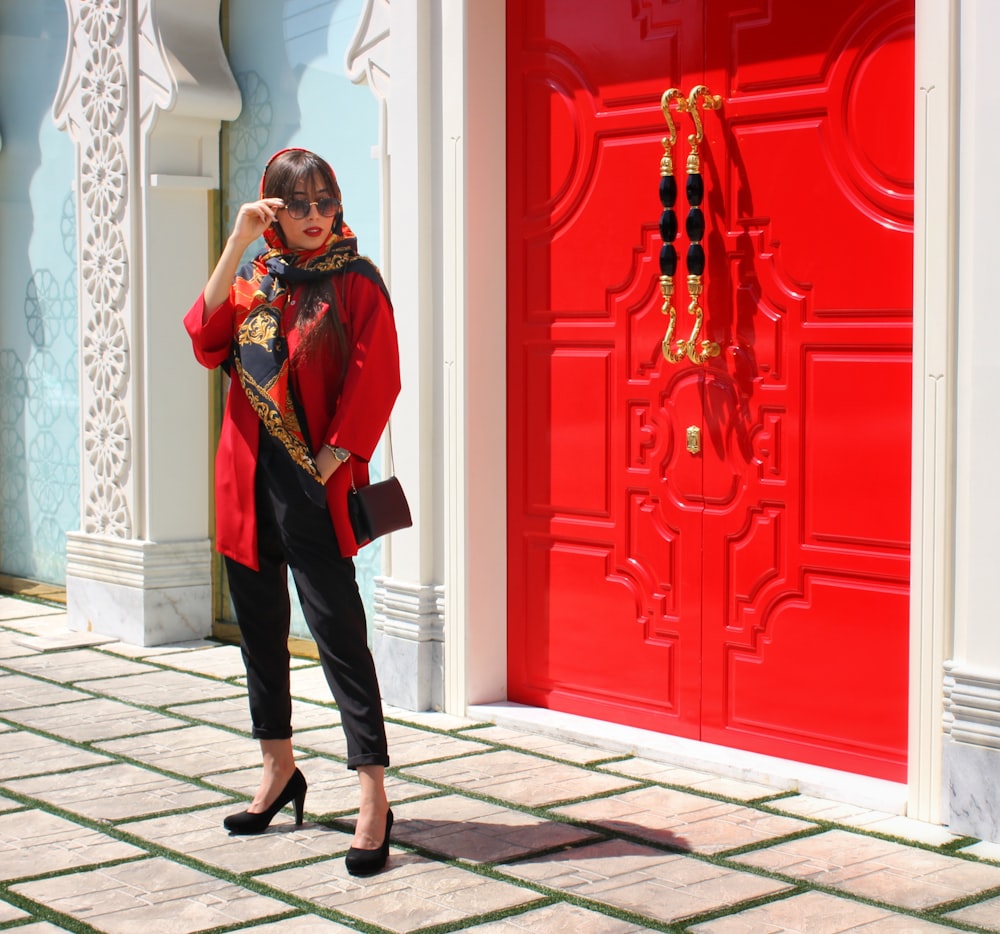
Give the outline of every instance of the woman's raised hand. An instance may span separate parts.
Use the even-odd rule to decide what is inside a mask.
[[[281,198],[265,198],[260,200],[245,203],[239,208],[230,238],[241,244],[243,249],[263,233],[271,223],[277,220],[277,210],[285,205]]]
[[[281,198],[266,198],[253,202],[245,203],[239,208],[232,231],[223,248],[222,253],[206,285],[203,293],[205,306],[204,317],[205,322],[220,307],[227,297],[244,251],[276,218],[278,209],[285,205]]]

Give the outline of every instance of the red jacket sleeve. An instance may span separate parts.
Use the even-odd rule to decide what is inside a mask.
[[[235,308],[229,298],[212,314],[208,321],[204,321],[205,309],[204,295],[201,294],[184,317],[184,325],[192,341],[195,356],[199,363],[210,369],[218,367],[228,359],[232,343]]]
[[[255,497],[255,472],[259,427],[259,419],[238,384],[230,384],[215,460],[215,538],[218,551],[251,568],[259,569]],[[229,359],[235,310],[228,300],[204,323],[204,298],[200,295],[184,318],[184,325],[191,339],[196,359],[207,368],[216,368]]]

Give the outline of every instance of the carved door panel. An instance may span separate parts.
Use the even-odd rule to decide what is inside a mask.
[[[833,0],[819,8],[792,0],[651,0],[605,5],[583,18],[570,0],[508,3],[509,537],[509,696],[514,700],[898,780],[905,769],[909,525],[913,10],[911,0]],[[703,363],[665,360],[661,347],[667,320],[660,307],[658,164],[667,127],[659,103],[666,87],[688,90],[701,83],[722,97],[721,111],[703,111],[704,332],[722,351]],[[675,346],[688,332],[684,174],[692,116],[675,112],[679,219]]]

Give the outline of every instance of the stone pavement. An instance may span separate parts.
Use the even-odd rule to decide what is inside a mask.
[[[905,818],[468,719],[386,708],[392,765],[387,784],[396,819],[388,868],[370,879],[353,879],[342,867],[357,804],[356,780],[344,767],[343,737],[321,673],[311,659],[294,661],[296,748],[309,783],[305,824],[297,830],[287,808],[261,837],[230,837],[221,826],[223,815],[243,808],[256,783],[258,750],[249,736],[239,649],[210,641],[145,649],[68,629],[62,608],[0,595],[0,929],[32,934],[45,932],[331,934],[338,932],[570,932],[578,934],[672,931],[705,934],[809,934],[967,931],[1000,932],[1000,848]]]

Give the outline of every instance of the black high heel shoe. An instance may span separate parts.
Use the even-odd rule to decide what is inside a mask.
[[[308,783],[297,767],[282,791],[268,809],[258,813],[245,811],[227,816],[224,820],[224,827],[235,835],[248,835],[259,834],[265,831],[276,814],[286,805],[294,800],[296,821],[296,826],[300,826],[303,822],[304,801]]]
[[[390,841],[390,833],[393,822],[393,816],[391,808],[387,813],[384,839],[380,847],[373,849],[363,849],[351,847],[345,857],[345,865],[350,874],[356,876],[365,876],[373,874],[382,869],[387,861]]]

